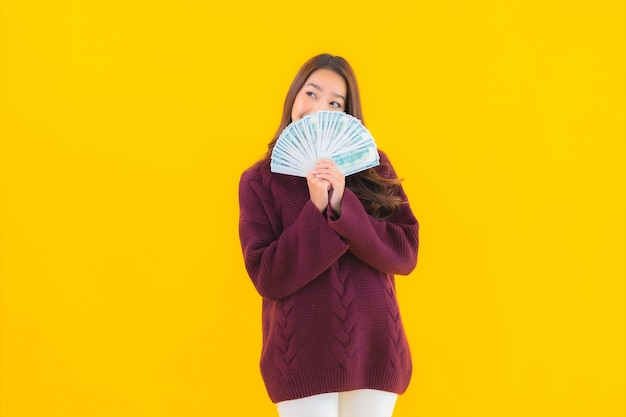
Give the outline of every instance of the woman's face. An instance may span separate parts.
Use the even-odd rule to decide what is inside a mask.
[[[345,111],[346,98],[347,94],[347,86],[342,76],[328,69],[318,69],[312,73],[296,96],[292,109],[291,116],[293,122],[309,114],[322,110],[341,111]]]

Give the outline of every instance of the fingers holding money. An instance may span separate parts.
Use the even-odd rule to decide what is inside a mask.
[[[340,169],[332,159],[320,159],[316,164],[315,168],[310,172],[315,178],[327,181],[330,185],[330,191],[329,202],[333,210],[337,215],[341,215],[341,203],[345,187],[345,178]]]
[[[327,180],[323,178],[318,177],[311,172],[307,177],[307,183],[309,191],[311,201],[313,202],[320,212],[324,211],[328,205],[329,201],[329,191],[332,187],[331,183]]]
[[[330,182],[334,189],[342,189],[345,184],[345,178],[341,171],[332,159],[321,159],[316,162],[315,166],[310,173],[314,175],[318,178],[322,178]]]

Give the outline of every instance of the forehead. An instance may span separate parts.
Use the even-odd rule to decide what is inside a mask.
[[[314,83],[315,84],[324,90],[332,90],[329,92],[345,95],[347,88],[345,81],[342,76],[338,74],[331,70],[322,68],[315,71],[309,76],[305,83],[305,86],[310,83]]]

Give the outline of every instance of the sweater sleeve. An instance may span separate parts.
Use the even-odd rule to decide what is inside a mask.
[[[310,200],[306,202],[294,223],[282,230],[278,224],[280,217],[275,211],[270,193],[262,184],[258,171],[247,171],[242,175],[239,188],[240,212],[239,232],[246,269],[260,295],[269,300],[279,300],[293,294],[320,275],[347,251],[348,245],[329,225],[325,217]]]
[[[398,211],[389,218],[383,220],[377,219],[367,213],[357,196],[349,189],[345,189],[342,204],[342,215],[338,218],[329,220],[331,227],[349,243],[351,252],[357,257],[377,270],[387,273],[407,275],[416,267],[419,242],[419,225],[409,205],[407,197],[401,187],[400,193],[403,203]],[[387,175],[396,175],[391,166],[387,164]],[[386,161],[385,155],[381,153],[381,161]]]

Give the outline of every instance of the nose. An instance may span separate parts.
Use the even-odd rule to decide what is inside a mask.
[[[314,105],[304,109],[300,117],[304,117],[314,113],[321,109],[321,106],[314,106]]]
[[[307,115],[323,110],[327,110],[326,106],[321,102],[315,102],[317,103],[312,103],[306,108],[301,117],[307,116]]]
[[[317,102],[313,105],[311,110],[310,113],[313,113],[324,109],[325,108],[324,104],[320,101],[318,102]]]
[[[297,120],[314,113],[319,111],[326,110],[333,110],[342,111],[331,107],[327,104],[327,100],[317,99],[319,100],[306,100],[302,99],[300,100],[296,100],[293,106],[292,111],[292,119]]]

